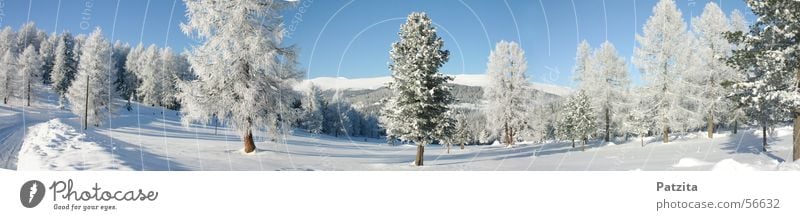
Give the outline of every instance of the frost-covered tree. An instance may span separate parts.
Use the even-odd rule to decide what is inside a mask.
[[[330,103],[324,103],[323,106],[324,107],[323,114],[324,117],[322,129],[323,133],[324,133],[338,137],[342,135],[349,135],[352,131],[352,123],[350,111],[351,111],[349,104],[343,102],[339,99],[338,95],[334,95],[334,96]]]
[[[589,43],[584,39],[578,46],[576,51],[575,64],[573,70],[573,79],[578,82],[582,82],[579,85],[580,89],[588,89],[587,87],[594,78],[593,65],[592,49]]]
[[[140,83],[138,76],[142,66],[141,61],[141,57],[145,49],[142,44],[138,44],[137,46],[131,49],[126,58],[125,66],[124,66],[128,79],[124,82],[127,84],[128,100],[139,100],[138,98],[137,91]]]
[[[137,94],[139,96],[142,103],[153,106],[161,105],[162,97],[164,93],[163,86],[165,84],[164,79],[162,60],[159,54],[159,49],[154,45],[150,45],[141,55],[138,60],[139,64],[138,72],[136,72],[137,77],[140,82],[137,89]]]
[[[20,52],[30,45],[34,46],[34,49],[38,50],[41,42],[38,36],[38,31],[34,22],[30,21],[22,25],[17,33],[17,38],[16,42],[17,44],[16,48],[20,50]]]
[[[652,108],[656,126],[660,127],[664,143],[669,142],[669,134],[670,130],[686,128],[694,112],[687,107],[686,103],[691,94],[686,91],[687,85],[683,77],[688,74],[690,53],[690,45],[691,39],[686,30],[686,25],[682,19],[681,13],[677,8],[673,0],[660,0],[653,9],[653,14],[645,24],[642,35],[637,34],[636,39],[639,44],[634,53],[633,61],[643,74],[645,82],[645,94],[649,100],[654,100]]]
[[[612,43],[606,41],[594,53],[592,57],[584,58],[588,61],[576,65],[576,73],[581,74],[576,77],[579,81],[581,90],[591,95],[590,101],[593,108],[598,111],[595,115],[599,117],[597,121],[603,124],[601,131],[606,142],[610,141],[611,135],[619,130],[622,119],[625,101],[629,84],[628,72],[625,60],[619,56],[616,49]],[[578,58],[581,59],[584,48],[585,40],[578,49]]]
[[[638,95],[643,93],[639,90],[635,90],[631,95],[628,104],[628,110],[625,116],[627,117],[622,126],[625,132],[637,135],[640,139],[641,143],[641,146],[644,146],[644,138],[649,131],[653,128],[653,120],[650,115],[650,108],[651,104],[643,97],[645,96]]]
[[[13,52],[19,51],[17,49],[17,36],[16,34],[11,27],[6,26],[1,32],[0,30],[0,52],[4,52],[8,50],[9,50]]]
[[[40,76],[42,72],[43,62],[37,51],[33,45],[28,45],[23,52],[19,58],[17,66],[19,73],[18,78],[21,80],[24,91],[24,97],[27,107],[31,105],[32,88],[34,83],[40,82]]]
[[[486,106],[485,112],[487,116],[488,127],[492,132],[497,132],[498,136],[502,135],[504,143],[509,147],[513,146],[517,136],[527,123],[525,113],[530,104],[528,91],[529,83],[526,78],[527,64],[524,52],[516,42],[512,42],[500,41],[496,46],[494,51],[491,52],[487,66],[488,84],[484,89],[484,99],[488,102]]]
[[[283,46],[284,28],[280,11],[293,5],[289,2],[265,0],[217,1],[185,0],[187,8],[187,21],[180,25],[184,33],[200,39],[203,43],[191,51],[188,58],[197,78],[179,86],[181,91],[179,98],[181,102],[184,125],[194,122],[208,123],[214,115],[220,116],[222,122],[231,125],[239,131],[244,143],[244,153],[254,152],[256,147],[252,135],[254,130],[268,127],[277,130],[275,126],[281,117],[289,114],[291,84],[299,75],[295,67],[295,48]]]
[[[466,113],[463,111],[456,111],[454,116],[455,120],[455,128],[454,133],[452,138],[453,144],[457,144],[460,145],[460,149],[465,149],[465,144],[470,143],[472,134],[471,135],[469,120]]]
[[[65,93],[72,83],[77,69],[77,61],[75,60],[74,49],[74,40],[72,36],[68,31],[60,35],[56,44],[53,68],[51,74],[51,86],[59,95],[59,103],[63,102]],[[63,104],[59,105],[63,107]]]
[[[564,139],[568,139],[572,141],[572,147],[575,147],[575,140],[581,140],[585,150],[585,145],[588,141],[589,137],[596,129],[596,117],[595,112],[588,97],[585,92],[581,90],[578,93],[568,97],[563,107],[558,129],[559,136]]]
[[[741,11],[737,10],[733,10],[731,13],[729,21],[730,20],[731,32],[736,32],[747,33],[749,30],[749,24],[747,20],[744,16]],[[733,109],[730,115],[730,120],[732,128],[733,128],[732,133],[737,134],[740,121],[741,122],[747,122],[747,116],[745,110],[742,106],[738,105],[732,100],[731,104]],[[723,81],[722,84],[730,93],[731,91],[731,82],[737,82],[742,81],[746,78],[747,74],[743,71],[737,68],[733,68],[734,73],[731,80],[727,82]],[[745,46],[742,44],[737,44],[733,41],[732,43],[733,50],[738,50],[743,48]],[[726,37],[730,35],[727,33]]]
[[[178,87],[175,85],[182,80],[186,80],[184,76],[186,75],[189,68],[186,64],[185,59],[182,55],[174,53],[171,48],[168,47],[161,50],[160,57],[161,69],[155,78],[159,79],[160,88],[161,88],[160,94],[161,100],[158,102],[164,107],[175,110],[178,108],[179,104],[176,94],[178,93]]]
[[[713,138],[714,129],[717,122],[733,109],[729,100],[722,97],[729,92],[721,86],[721,82],[733,80],[735,74],[734,70],[725,64],[723,59],[727,58],[730,54],[732,50],[731,45],[723,35],[731,29],[727,18],[717,4],[709,2],[700,16],[692,19],[693,34],[694,33],[698,42],[694,48],[694,58],[696,65],[693,65],[693,70],[689,80],[696,88],[700,103],[701,109],[706,115],[708,137]]]
[[[113,51],[112,58],[115,62],[114,71],[116,80],[113,82],[114,88],[121,97],[126,100],[129,100],[132,95],[133,95],[136,88],[137,82],[136,76],[131,72],[127,71],[126,67],[128,62],[127,59],[130,52],[131,48],[128,44],[124,44],[119,41],[116,41],[113,47]]]
[[[444,42],[437,34],[432,22],[425,13],[413,12],[407,18],[406,22],[400,26],[399,41],[393,43],[390,53],[391,62],[389,68],[392,72],[392,81],[387,85],[391,91],[390,104],[384,107],[381,116],[387,135],[395,137],[401,140],[412,141],[417,145],[417,152],[415,162],[415,166],[423,166],[424,146],[435,140],[440,139],[439,135],[453,123],[451,118],[445,116],[450,110],[450,105],[454,100],[449,87],[445,84],[453,79],[437,71],[449,58],[449,51],[442,49]]]
[[[97,27],[86,40],[82,48],[78,70],[74,81],[68,90],[67,95],[73,113],[80,116],[82,119],[83,130],[88,128],[89,123],[99,126],[114,110],[114,104],[110,103],[107,97],[113,96],[114,90],[108,87],[108,82],[113,81],[114,73],[114,61],[112,58],[112,47],[108,41],[103,37],[101,29]]]
[[[15,52],[11,50],[7,50],[3,52],[3,55],[0,59],[0,96],[2,96],[3,104],[8,104],[9,99],[19,93],[17,86],[19,79],[17,76],[17,71],[18,71]]]
[[[44,84],[51,84],[51,73],[53,68],[55,57],[55,49],[58,40],[58,36],[54,33],[47,37],[42,41],[39,49],[39,53],[42,59],[43,64],[42,69],[41,79]]]
[[[303,113],[304,115],[302,124],[308,132],[316,134],[322,133],[323,127],[324,114],[323,109],[323,105],[325,101],[321,93],[320,88],[312,83],[307,89],[304,99],[302,103],[303,107]]]

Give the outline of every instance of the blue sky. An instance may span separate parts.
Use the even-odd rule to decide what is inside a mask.
[[[339,76],[353,78],[391,75],[387,67],[390,44],[397,39],[397,31],[407,15],[414,11],[428,12],[451,54],[450,60],[440,71],[453,74],[477,74],[485,72],[487,58],[495,43],[501,40],[518,41],[526,52],[529,65],[528,77],[533,81],[574,87],[571,74],[576,45],[584,38],[594,47],[607,40],[615,44],[621,55],[629,62],[635,44],[634,35],[639,33],[657,0],[460,0],[442,0],[438,1],[420,0],[395,1],[385,0],[302,0],[297,8],[283,12],[286,25],[290,30],[285,43],[299,46],[301,68],[307,71],[308,77]],[[187,37],[180,31],[179,24],[185,20],[185,6],[181,0],[12,0],[0,0],[0,26],[11,26],[15,29],[28,20],[35,21],[38,27],[49,32],[67,30],[73,33],[89,33],[97,26],[101,27],[107,37],[134,45],[140,43],[168,46],[181,50],[197,43]],[[690,17],[699,15],[708,1],[696,0],[676,0],[688,23]],[[734,9],[742,10],[749,19],[754,20],[742,0],[715,0],[727,14]],[[633,80],[639,82],[640,74],[629,64]]]

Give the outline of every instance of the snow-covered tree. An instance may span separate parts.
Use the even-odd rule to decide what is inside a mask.
[[[17,36],[16,34],[11,27],[6,26],[1,32],[0,30],[0,52],[4,52],[8,50],[9,50],[13,52],[17,52]]]
[[[185,0],[187,8],[187,21],[180,26],[186,34],[200,39],[203,43],[191,51],[188,58],[197,79],[181,84],[179,98],[181,102],[184,125],[194,122],[208,123],[214,115],[227,117],[220,117],[223,123],[230,124],[239,131],[244,143],[244,152],[249,153],[256,149],[252,134],[254,130],[271,126],[275,129],[276,122],[289,114],[291,84],[299,75],[295,67],[295,48],[282,46],[284,32],[281,10],[291,6],[290,2],[266,0],[216,1]]]
[[[178,89],[176,85],[179,81],[184,80],[184,77],[189,68],[184,61],[185,61],[184,57],[179,54],[174,53],[171,48],[168,47],[161,50],[160,57],[162,67],[157,77],[159,80],[161,91],[161,99],[159,103],[164,107],[175,110],[178,108],[179,104],[176,94],[178,93]]]
[[[24,91],[24,97],[27,107],[31,105],[32,90],[33,84],[40,81],[40,75],[42,72],[43,62],[37,51],[33,45],[28,45],[23,52],[19,58],[17,66],[18,68],[19,74],[17,77],[22,81],[22,87]]]
[[[715,124],[733,110],[731,103],[722,96],[728,93],[721,85],[721,82],[733,80],[735,74],[734,70],[725,64],[723,60],[729,56],[732,50],[731,45],[723,35],[731,29],[727,18],[718,5],[713,2],[709,2],[700,16],[692,19],[693,32],[698,40],[694,50],[694,56],[696,65],[693,65],[693,70],[689,80],[696,88],[700,102],[701,109],[706,115],[708,137],[713,138]]]
[[[593,108],[598,111],[595,115],[600,117],[596,120],[604,126],[601,130],[606,142],[610,141],[611,135],[620,130],[619,127],[621,123],[625,104],[627,92],[630,81],[625,60],[619,56],[616,49],[612,43],[606,41],[594,53],[592,57],[582,58],[586,61],[576,63],[576,71],[579,75],[576,77],[580,83],[580,89],[591,95],[590,101]],[[585,49],[584,47],[589,45],[583,42],[578,50],[578,57],[580,61]]]
[[[575,60],[575,64],[573,70],[573,79],[578,82],[580,82],[579,89],[589,89],[584,87],[590,86],[591,81],[595,78],[594,73],[592,68],[594,61],[592,55],[592,49],[589,43],[585,39],[579,43],[577,48]]]
[[[649,131],[653,128],[653,120],[650,115],[650,108],[651,104],[641,95],[638,95],[644,93],[637,89],[629,96],[628,109],[626,116],[627,117],[622,126],[623,130],[628,133],[635,134],[640,138],[641,146],[644,146],[644,138]]]
[[[60,103],[63,101],[64,97],[63,97],[67,90],[71,85],[75,76],[75,73],[77,69],[77,61],[73,58],[75,58],[73,47],[74,47],[74,40],[72,36],[69,32],[66,32],[61,34],[58,39],[56,44],[54,61],[51,73],[51,85],[54,91],[56,91],[60,96]]]
[[[653,117],[657,118],[655,122],[656,126],[660,127],[664,143],[669,142],[669,131],[677,129],[686,129],[686,123],[691,123],[691,119],[694,112],[685,105],[691,95],[686,91],[687,85],[683,77],[688,74],[690,53],[690,45],[691,39],[686,30],[686,25],[682,19],[681,13],[677,8],[673,0],[660,0],[653,9],[653,14],[645,24],[642,35],[637,34],[636,39],[639,44],[634,53],[633,61],[643,74],[645,82],[644,89],[647,100],[654,100]]]
[[[135,88],[136,90],[137,81],[136,76],[125,68],[129,64],[127,59],[130,52],[131,48],[128,44],[124,44],[119,41],[116,41],[113,47],[113,53],[112,58],[115,62],[114,70],[116,81],[112,83],[114,83],[114,87],[117,92],[122,98],[126,100],[130,100],[130,98],[134,93]]]
[[[799,86],[800,78],[800,33],[800,14],[800,1],[778,0],[765,1],[761,0],[746,0],[747,4],[758,18],[747,33],[737,30],[727,36],[738,46],[728,63],[746,74],[745,79],[732,83],[733,93],[731,97],[740,106],[747,108],[752,112],[757,112],[756,121],[761,116],[759,122],[765,132],[771,121],[782,121],[788,119],[783,113],[791,113],[794,120],[793,153],[793,161],[800,160],[800,112],[800,90]]]
[[[141,57],[145,49],[142,44],[138,44],[137,46],[131,49],[127,56],[124,68],[127,73],[126,81],[125,81],[128,94],[127,100],[138,100],[138,96],[136,92],[138,89],[140,83],[138,77],[142,65],[141,62]]]
[[[320,88],[312,83],[307,89],[304,99],[302,103],[303,107],[304,115],[302,124],[308,132],[316,134],[322,133],[323,127],[324,114],[323,109],[323,105],[325,101],[322,96]]]
[[[113,81],[114,73],[114,61],[112,58],[112,48],[110,44],[102,35],[101,29],[97,28],[91,34],[85,42],[82,48],[78,70],[74,81],[68,90],[67,95],[73,113],[80,116],[82,120],[83,129],[87,129],[89,123],[99,126],[114,110],[114,104],[110,103],[107,97],[113,96],[114,90],[109,88],[108,82]]]
[[[44,84],[51,84],[51,74],[53,67],[55,59],[55,51],[57,44],[58,36],[54,33],[47,37],[42,41],[39,49],[39,53],[42,59],[43,64],[42,69],[41,79]]]
[[[139,81],[140,82],[137,89],[137,94],[139,96],[142,103],[153,106],[161,105],[162,97],[164,93],[163,86],[166,82],[164,82],[162,60],[159,54],[159,49],[154,45],[150,45],[141,55],[138,60],[139,64],[138,71],[136,74]]]
[[[454,144],[460,145],[460,149],[464,149],[464,145],[470,142],[471,140],[470,136],[472,135],[470,129],[470,125],[468,120],[467,115],[464,111],[455,111],[455,130],[452,139]]]
[[[20,50],[20,52],[30,45],[34,45],[34,49],[38,50],[40,45],[40,40],[38,36],[38,31],[34,22],[30,21],[22,25],[17,33],[17,38],[16,42],[17,44],[16,48]]]
[[[508,147],[512,146],[521,130],[525,128],[526,122],[525,113],[530,104],[528,91],[529,83],[526,78],[527,62],[523,51],[516,42],[512,42],[500,41],[496,46],[494,51],[491,52],[487,66],[488,84],[484,90],[484,99],[488,102],[486,106],[485,112],[487,116],[488,128],[492,131],[497,132],[498,136],[502,133],[503,140]]]
[[[564,139],[568,139],[572,141],[572,147],[575,147],[575,140],[581,140],[585,150],[585,145],[589,137],[596,130],[596,117],[595,112],[588,97],[585,92],[581,90],[578,93],[568,97],[563,107],[558,129],[559,136]]]
[[[19,93],[17,85],[19,80],[20,80],[17,76],[17,71],[18,71],[15,52],[11,50],[5,50],[0,61],[0,96],[2,96],[3,104],[8,104],[9,99],[13,97]]]
[[[731,13],[729,21],[730,20],[731,32],[738,32],[745,33],[749,31],[749,24],[747,20],[744,16],[741,11],[737,10],[733,10]],[[738,132],[739,123],[742,122],[746,123],[747,117],[744,106],[738,105],[734,102],[735,103],[731,103],[733,108],[732,112],[730,114],[730,120],[732,128],[733,128],[732,133],[735,134]],[[742,81],[747,77],[747,73],[736,68],[733,69],[734,73],[731,80],[727,82],[723,81],[722,83],[724,88],[728,89],[728,92],[731,92],[731,82],[737,82]],[[733,50],[742,49],[744,45],[732,42]]]
[[[79,34],[76,36],[74,36],[73,41],[73,58],[75,61],[77,67],[77,63],[80,63],[81,53],[82,55],[82,49],[86,41],[87,37],[85,34]]]
[[[323,133],[329,134],[338,137],[341,135],[346,135],[352,133],[352,123],[349,104],[342,102],[337,94],[333,98],[330,103],[324,103],[323,105],[324,109],[323,114],[324,118],[323,123]]]
[[[383,124],[386,129],[387,135],[395,137],[401,140],[412,141],[417,145],[417,152],[415,162],[415,166],[423,166],[424,146],[435,140],[440,139],[439,135],[453,123],[451,118],[443,116],[450,111],[450,106],[454,99],[446,83],[453,79],[437,71],[449,58],[449,51],[442,49],[444,42],[437,34],[432,22],[425,13],[413,12],[407,18],[406,23],[401,25],[399,33],[399,41],[393,43],[390,53],[391,62],[389,67],[392,72],[392,81],[387,85],[391,91],[390,104],[384,107],[381,115]]]

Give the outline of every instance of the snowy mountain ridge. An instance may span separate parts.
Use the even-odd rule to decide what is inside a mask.
[[[391,81],[391,76],[383,76],[379,77],[357,78],[351,79],[344,77],[318,77],[304,80],[296,85],[295,89],[307,88],[311,82],[324,90],[374,90],[385,86],[387,82]],[[458,74],[456,75],[450,75],[454,77],[454,84],[469,86],[485,87],[488,82],[487,76],[484,74]],[[560,96],[565,96],[571,94],[574,90],[570,88],[562,86],[544,83],[534,82],[530,82],[534,89]]]

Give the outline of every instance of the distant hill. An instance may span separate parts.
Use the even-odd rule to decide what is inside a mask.
[[[387,82],[391,81],[391,77],[389,76],[380,77],[362,78],[350,79],[343,77],[321,77],[305,80],[298,84],[297,88],[306,88],[309,83],[313,83],[324,90],[376,90],[385,86]],[[465,86],[480,87],[484,87],[489,82],[485,74],[461,74],[459,75],[452,75],[454,78],[453,84]],[[534,90],[536,90],[558,96],[565,96],[572,93],[573,89],[566,87],[550,84],[533,82],[531,84]]]
[[[318,86],[323,90],[323,95],[328,100],[332,100],[335,95],[341,100],[360,110],[371,113],[377,113],[380,108],[380,100],[389,96],[390,92],[384,85],[391,80],[390,76],[381,77],[350,79],[342,77],[321,77],[303,81],[296,86],[296,90],[301,91],[308,87],[311,82]],[[454,80],[451,86],[453,93],[457,100],[456,107],[461,108],[477,109],[486,103],[482,100],[483,94],[483,88],[487,83],[486,75],[468,74],[462,75],[454,75]],[[532,89],[530,92],[536,102],[545,103],[557,100],[572,93],[572,89],[565,87],[540,83],[532,83]]]

